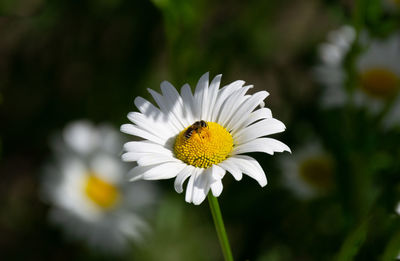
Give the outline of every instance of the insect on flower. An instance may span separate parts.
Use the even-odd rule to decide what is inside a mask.
[[[188,127],[189,128],[185,131],[184,135],[186,139],[189,139],[192,135],[194,131],[197,133],[199,133],[200,129],[208,127],[207,123],[205,121],[201,120],[202,121],[196,121],[195,123]]]

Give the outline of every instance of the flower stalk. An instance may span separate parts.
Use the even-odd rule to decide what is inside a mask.
[[[233,261],[233,258],[230,246],[226,232],[219,205],[217,198],[212,195],[212,193],[208,193],[208,199],[210,208],[214,222],[218,237],[222,250],[224,258],[225,261]]]

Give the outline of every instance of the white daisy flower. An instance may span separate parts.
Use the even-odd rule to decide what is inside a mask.
[[[306,200],[325,194],[333,188],[334,163],[332,157],[322,148],[321,144],[317,142],[313,142],[298,150],[290,157],[282,156],[280,161],[283,174],[282,179],[282,183],[296,195],[299,199]]]
[[[204,200],[210,189],[217,198],[223,190],[222,179],[227,171],[231,173],[236,180],[241,180],[243,173],[253,178],[263,187],[268,183],[262,168],[254,158],[241,154],[249,152],[262,152],[270,154],[277,152],[290,151],[289,147],[279,141],[264,136],[284,131],[285,127],[283,123],[273,118],[271,112],[268,108],[257,108],[269,94],[264,90],[251,95],[245,94],[252,86],[244,86],[244,81],[236,81],[220,89],[221,75],[217,75],[209,85],[209,74],[205,73],[200,79],[193,95],[189,85],[185,84],[181,89],[180,95],[170,83],[165,81],[161,83],[161,94],[149,89],[150,93],[159,107],[140,97],[135,98],[135,104],[140,112],[129,112],[128,119],[134,124],[125,124],[120,127],[122,132],[142,138],[144,140],[128,142],[124,146],[126,153],[121,156],[124,161],[135,161],[139,165],[130,171],[133,181],[141,179],[152,180],[175,178],[175,190],[180,194],[183,190],[183,184],[188,177],[185,200],[190,203],[199,204]]]
[[[326,87],[322,96],[322,106],[326,108],[341,106],[346,102],[346,93],[343,86],[346,78],[346,74],[343,67],[345,59],[355,40],[356,35],[355,28],[345,25],[337,30],[330,32],[327,38],[328,42],[321,44],[318,50],[319,56],[321,60],[321,64],[315,68],[314,73],[316,80]]]
[[[96,127],[86,121],[79,121],[66,126],[61,139],[57,137],[54,142],[54,150],[56,151],[57,163],[47,167],[42,182],[43,199],[53,205],[50,214],[51,221],[64,227],[68,235],[79,237],[87,240],[89,244],[99,250],[118,253],[127,249],[130,240],[138,240],[146,226],[145,222],[134,211],[142,210],[154,201],[154,188],[146,184],[136,184],[132,186],[126,186],[126,176],[127,168],[120,160],[120,154],[123,141],[119,133],[113,128],[107,125]]]

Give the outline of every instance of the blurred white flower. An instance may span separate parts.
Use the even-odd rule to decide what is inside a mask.
[[[400,34],[394,34],[384,40],[376,39],[371,39],[365,31],[360,34],[360,44],[364,51],[356,58],[356,72],[359,84],[355,90],[351,101],[350,96],[345,89],[345,82],[347,75],[344,66],[345,59],[355,39],[355,31],[351,27],[345,26],[331,33],[328,37],[328,42],[320,46],[320,54],[321,64],[315,68],[314,72],[316,80],[324,86],[321,99],[322,106],[328,108],[338,106],[343,106],[346,102],[350,102],[359,107],[364,108],[372,114],[376,114],[382,111],[387,104],[392,104],[391,109],[387,113],[383,121],[385,126],[389,127],[394,125],[400,123],[400,99],[399,95],[400,79]]]
[[[330,32],[327,38],[327,42],[320,45],[318,51],[321,62],[321,64],[315,68],[314,73],[316,80],[324,86],[324,90],[321,103],[323,107],[329,108],[331,107],[342,106],[346,102],[347,96],[344,88],[344,84],[346,77],[344,66],[345,59],[355,40],[356,33],[353,27],[345,25],[337,30]]]
[[[249,152],[262,152],[270,154],[277,152],[290,151],[289,147],[277,140],[265,136],[284,131],[285,127],[283,123],[272,117],[271,111],[267,108],[256,108],[264,106],[263,101],[269,94],[264,90],[251,95],[246,94],[252,86],[244,86],[244,81],[236,81],[220,89],[221,75],[217,75],[209,85],[209,76],[207,72],[200,78],[193,95],[189,85],[185,84],[182,88],[180,94],[170,83],[165,81],[161,83],[162,95],[150,89],[148,89],[159,107],[140,97],[135,98],[135,104],[140,112],[132,112],[128,114],[128,119],[134,124],[123,124],[120,131],[142,138],[142,141],[129,142],[125,144],[124,148],[127,152],[122,155],[123,160],[136,162],[140,165],[131,170],[132,180],[144,179],[149,180],[167,179],[176,177],[175,182],[175,190],[180,194],[183,190],[183,183],[189,178],[186,190],[186,201],[197,205],[203,202],[210,190],[215,197],[219,196],[223,190],[222,179],[228,170],[236,180],[241,180],[244,173],[254,179],[263,187],[268,183],[263,169],[255,159],[249,156],[240,155]]]
[[[333,187],[334,183],[333,179],[334,177],[334,163],[333,159],[322,147],[320,143],[314,142],[308,144],[304,147],[296,150],[290,157],[284,155],[280,157],[280,165],[283,173],[282,178],[282,184],[291,190],[299,199],[306,200],[323,195],[330,191]]]
[[[371,112],[376,113],[380,112],[387,102],[393,101],[393,106],[384,119],[384,125],[388,127],[400,123],[400,98],[399,94],[400,84],[400,34],[395,34],[384,40],[371,40],[364,53],[358,57],[357,64],[357,71],[359,75],[360,86],[355,93],[355,103],[359,106],[368,108]]]
[[[124,163],[120,162],[121,147],[123,142],[119,133],[113,128],[107,125],[96,127],[87,121],[78,121],[67,126],[64,131],[62,137],[55,137],[52,144],[55,152],[56,162],[47,166],[42,182],[42,193],[43,199],[52,205],[50,212],[51,221],[64,227],[68,235],[86,239],[90,245],[98,250],[109,252],[120,253],[128,248],[130,240],[139,240],[147,225],[136,212],[142,211],[154,201],[156,190],[148,184],[139,183],[129,185],[125,176],[127,169]]]

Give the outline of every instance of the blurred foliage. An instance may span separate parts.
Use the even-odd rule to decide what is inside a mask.
[[[191,260],[217,260],[220,256],[219,243],[214,233],[212,221],[208,216],[206,203],[201,209],[201,213],[192,206],[182,204],[182,198],[176,195],[169,196],[162,200],[160,208],[156,217],[150,238],[143,246],[138,245],[134,251],[134,257],[138,260],[185,260],[189,258]]]
[[[323,112],[318,106],[319,87],[312,80],[311,68],[316,62],[316,46],[324,40],[327,33],[343,24],[352,24],[359,28],[368,28],[373,35],[386,36],[399,29],[400,19],[399,10],[386,11],[379,0],[333,1],[233,1],[135,0],[88,0],[84,1],[6,0],[0,2],[0,113],[2,121],[0,132],[0,171],[2,179],[0,186],[0,251],[6,260],[221,260],[222,256],[206,201],[199,208],[185,203],[184,197],[173,192],[173,180],[158,182],[166,193],[151,224],[154,230],[142,244],[134,245],[131,253],[125,257],[103,256],[88,249],[83,243],[66,240],[60,230],[47,223],[47,208],[38,197],[38,186],[43,164],[49,157],[48,137],[72,120],[86,118],[99,122],[109,122],[117,127],[126,121],[126,114],[134,109],[133,98],[140,95],[149,98],[145,88],[156,88],[162,80],[170,80],[177,88],[187,82],[193,86],[199,77],[208,70],[212,76],[223,72],[223,84],[242,78],[259,89],[266,89],[271,94],[266,101],[276,117],[286,123],[287,131],[279,136],[295,152],[305,140],[319,139],[334,156],[336,163],[336,187],[329,195],[308,201],[300,201],[281,185],[281,170],[275,157],[254,154],[265,170],[270,184],[261,190],[256,183],[246,177],[239,183],[226,174],[220,204],[236,260],[393,260],[400,250],[400,223],[394,209],[400,198],[400,129],[382,132],[367,112],[348,107]],[[349,77],[349,89],[356,83]],[[355,48],[350,56],[355,55],[360,51]]]

